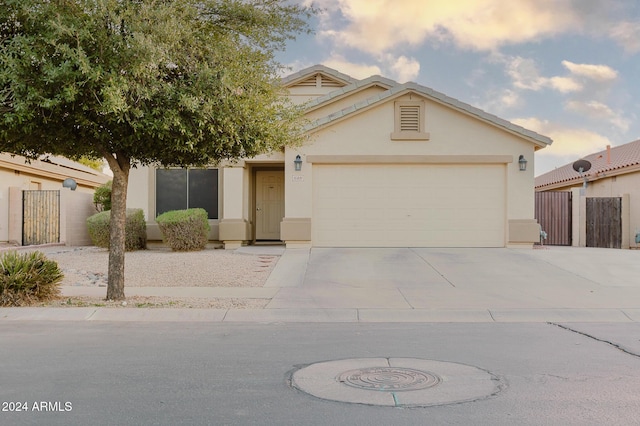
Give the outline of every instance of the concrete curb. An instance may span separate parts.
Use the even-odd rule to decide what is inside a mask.
[[[24,307],[26,308],[0,308],[0,322],[7,321],[82,321],[145,322],[212,322],[289,323],[377,323],[381,322],[390,323],[451,323],[455,322],[472,323],[534,323],[557,322],[569,323],[573,322],[586,323],[619,323],[640,322],[640,310],[594,309],[578,309],[564,310],[560,309],[536,310],[523,309],[519,310],[380,310],[358,309],[240,309],[150,308],[104,308],[100,307],[44,308]]]
[[[279,288],[251,287],[126,287],[125,291],[126,297],[135,296],[142,296],[149,297],[153,296],[162,297],[224,298],[272,299],[278,292]],[[75,297],[79,296],[100,297],[106,297],[106,287],[65,286],[61,286],[61,293],[63,297]]]

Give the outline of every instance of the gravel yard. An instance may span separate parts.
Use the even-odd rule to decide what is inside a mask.
[[[164,247],[145,250],[127,252],[125,256],[125,287],[262,287],[279,258],[278,256],[271,256],[240,254],[219,249],[210,249],[192,252],[173,252],[169,249]],[[65,276],[62,285],[77,286],[107,286],[108,250],[94,247],[48,247],[40,250],[50,259],[57,261]]]
[[[280,257],[276,255],[256,255],[210,248],[201,251],[189,252],[174,252],[165,247],[159,246],[144,250],[127,252],[125,256],[125,289],[135,287],[262,287]],[[121,302],[107,301],[102,297],[76,296],[63,298],[45,305],[52,307],[84,307],[88,306],[122,308],[200,308],[233,309],[262,308],[268,303],[269,299],[212,298],[128,296],[125,305]],[[46,246],[33,249],[43,252],[48,258],[57,262],[64,275],[61,286],[78,286],[103,287],[106,295],[108,264],[108,250],[95,247]],[[3,246],[3,250],[12,248]]]

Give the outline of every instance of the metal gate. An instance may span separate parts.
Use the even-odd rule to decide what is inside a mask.
[[[547,245],[559,245],[568,246],[572,245],[572,193],[565,191],[551,191],[547,192],[535,192],[535,217],[540,225],[542,230],[547,233],[547,239],[542,242]]]
[[[26,246],[51,243],[58,243],[60,239],[60,192],[57,190],[25,190],[23,193],[23,221],[22,244]]]
[[[622,238],[622,222],[621,218],[622,206],[622,198],[618,197],[601,197],[596,198],[586,198],[586,247],[616,248],[621,248]]]

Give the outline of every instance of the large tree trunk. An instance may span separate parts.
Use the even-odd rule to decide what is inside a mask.
[[[125,252],[125,234],[127,189],[130,166],[129,159],[122,155],[115,154],[117,156],[109,155],[105,156],[113,173],[111,204],[110,227],[110,238],[107,293],[106,300],[125,300],[124,290]]]

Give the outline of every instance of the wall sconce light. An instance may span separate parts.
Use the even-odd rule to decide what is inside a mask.
[[[301,171],[302,165],[302,160],[300,155],[297,155],[294,161],[295,171]]]
[[[77,187],[77,183],[74,179],[70,178],[68,178],[63,181],[62,186],[66,188],[70,188],[72,192],[73,190],[74,192]]]
[[[519,168],[520,171],[526,171],[527,165],[527,160],[525,159],[523,155],[520,155],[518,160]]]

